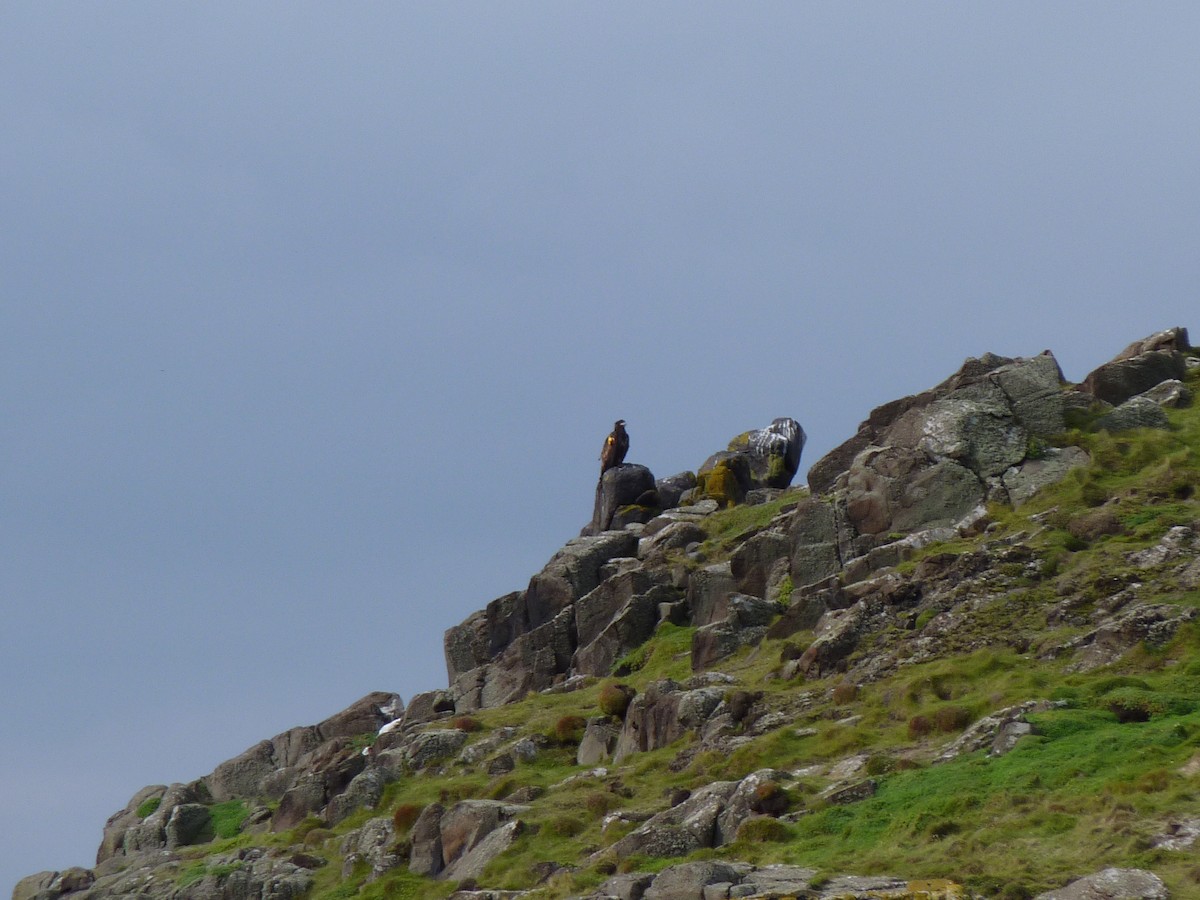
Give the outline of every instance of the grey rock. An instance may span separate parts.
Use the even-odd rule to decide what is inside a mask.
[[[399,695],[391,692],[376,691],[366,695],[347,708],[321,722],[315,727],[322,742],[338,737],[354,738],[369,733],[377,733],[381,727],[397,718],[402,714],[404,707]]]
[[[696,477],[694,473],[687,471],[655,481],[662,509],[678,508],[682,495],[696,486]]]
[[[373,881],[404,864],[404,859],[396,850],[396,837],[394,824],[390,815],[371,819],[360,828],[348,833],[341,842],[340,849],[343,859],[343,877],[348,877],[358,862],[365,862],[371,867],[367,881]]]
[[[898,898],[910,893],[908,889],[908,882],[903,879],[887,876],[857,876],[845,875],[831,879],[820,887],[819,897],[823,900],[856,900],[870,898]]]
[[[691,650],[691,663],[693,672],[699,672],[732,655],[744,647],[759,645],[768,632],[766,625],[745,627],[730,619],[698,628],[693,635]]]
[[[798,669],[809,677],[816,677],[836,671],[838,663],[852,652],[867,629],[871,620],[878,612],[874,601],[862,600],[843,610],[832,610],[826,613],[818,623],[817,629],[818,635],[811,645],[807,648],[798,661]]]
[[[1180,625],[1195,619],[1198,614],[1197,609],[1166,604],[1136,604],[1120,611],[1100,624],[1097,628],[1063,646],[1062,650],[1078,650],[1078,659],[1068,667],[1068,671],[1086,672],[1114,662],[1135,646],[1145,643],[1152,646],[1161,646],[1172,638]]]
[[[1086,451],[1077,447],[1047,448],[1041,458],[1027,459],[1018,466],[1008,469],[1001,478],[1010,503],[1015,507],[1020,507],[1042,489],[1062,480],[1071,469],[1089,464],[1090,458]]]
[[[469,876],[460,874],[456,864],[482,843],[486,838],[503,825],[516,824],[517,817],[528,808],[495,801],[483,800],[466,800],[458,803],[440,817],[440,839],[442,851],[442,860],[445,870],[441,877],[448,878],[464,878]],[[519,828],[509,830],[507,847],[519,832]],[[479,862],[477,857],[471,862],[463,865],[475,865]],[[503,850],[496,850],[494,844],[489,847],[497,853]]]
[[[726,618],[728,614],[728,598],[736,588],[729,561],[704,567],[694,572],[688,582],[687,597],[693,624],[700,626],[708,625]]]
[[[592,521],[585,532],[593,536],[620,528],[626,522],[636,520],[618,515],[624,507],[637,506],[646,509],[646,516],[640,521],[647,521],[662,511],[654,477],[650,470],[642,465],[625,463],[605,471],[597,485]]]
[[[171,849],[206,842],[213,838],[212,822],[208,807],[200,804],[189,803],[178,805],[172,810],[164,830],[166,848]]]
[[[442,877],[448,880],[478,879],[485,868],[491,861],[504,852],[510,849],[524,829],[524,824],[518,819],[498,826],[476,843],[442,873]]]
[[[411,829],[410,838],[412,844],[409,861],[409,870],[415,874],[436,877],[444,868],[441,832],[441,821],[445,814],[445,809],[440,803],[432,803],[424,808]]]
[[[385,787],[393,778],[386,769],[370,768],[355,776],[343,792],[333,797],[327,806],[324,818],[331,825],[340,822],[359,809],[374,809],[382,799]]]
[[[736,883],[741,880],[741,871],[730,863],[718,861],[702,861],[671,866],[661,871],[644,894],[644,900],[704,900],[704,890],[706,886],[720,883],[729,884]]]
[[[1169,894],[1165,885],[1156,875],[1148,871],[1135,869],[1108,868],[1100,872],[1083,877],[1060,889],[1040,894],[1034,900],[1168,900]]]
[[[51,885],[60,873],[53,871],[44,871],[24,877],[13,887],[12,900],[34,900],[40,894],[48,893]]]
[[[406,760],[411,769],[420,770],[455,755],[468,740],[468,735],[459,729],[439,729],[428,731],[414,735],[405,752]]]
[[[867,779],[844,785],[837,785],[821,793],[819,797],[832,805],[846,805],[859,802],[872,796],[876,793],[878,785],[874,779]]]
[[[764,785],[772,782],[779,784],[791,780],[788,773],[772,769],[762,769],[751,774],[739,781],[726,800],[717,821],[714,842],[718,847],[734,840],[741,825],[759,811],[755,809],[756,801],[756,792]]]
[[[778,562],[788,560],[791,554],[791,543],[787,535],[781,531],[769,529],[757,534],[742,543],[734,552],[730,560],[730,570],[739,592],[762,597],[766,595],[766,586],[772,570]]]
[[[161,798],[167,790],[166,785],[152,785],[143,788],[134,795],[124,809],[111,815],[104,826],[102,840],[95,859],[98,864],[123,852],[125,835],[128,828],[141,822],[141,818],[135,812],[145,802],[155,797]]]
[[[1172,379],[1161,383],[1138,396],[1148,399],[1162,407],[1169,408],[1183,408],[1190,405],[1193,398],[1191,390],[1178,380]]]
[[[1081,384],[1081,389],[1101,400],[1117,406],[1165,381],[1172,380],[1182,380],[1186,374],[1186,362],[1182,353],[1173,349],[1157,349],[1126,357],[1120,357],[1099,367],[1088,375]]]
[[[1014,416],[1031,434],[1042,436],[1058,434],[1065,429],[1065,406],[1062,387],[1063,377],[1060,367],[1051,353],[1047,351],[1035,357],[1015,360],[989,373],[988,379],[1003,391]]]
[[[1032,732],[1032,727],[1025,718],[1030,713],[1042,712],[1056,708],[1062,704],[1044,700],[1034,700],[1003,709],[982,718],[973,723],[935,758],[934,764],[948,762],[965,753],[986,749],[990,757],[1000,756],[1012,750],[1020,738]]]
[[[655,875],[647,873],[629,873],[615,875],[609,878],[598,887],[590,896],[591,900],[642,900],[646,890],[654,879]],[[14,900],[23,900],[15,897]]]
[[[1136,396],[1120,404],[1097,422],[1097,427],[1112,432],[1118,432],[1141,428],[1169,429],[1169,422],[1163,409],[1159,404],[1144,396]]]
[[[743,877],[741,886],[747,890],[738,892],[738,896],[777,898],[806,896],[812,881],[817,876],[817,870],[799,866],[784,864],[774,864],[757,868]]]
[[[449,691],[441,689],[437,689],[416,694],[412,697],[404,714],[404,726],[424,724],[451,715],[455,712],[454,701]]]
[[[1151,848],[1172,851],[1180,851],[1192,848],[1200,836],[1200,818],[1191,818],[1172,822],[1166,833],[1158,835],[1151,839],[1150,844]]]
[[[582,766],[594,766],[611,757],[615,749],[620,731],[609,718],[605,717],[589,720],[577,751],[576,764]]]
[[[648,537],[644,536],[639,542],[638,557],[644,559],[663,554],[670,550],[682,550],[694,543],[702,542],[706,537],[706,532],[695,523],[688,521],[673,521],[656,530]]]
[[[849,471],[845,513],[850,523],[859,534],[884,534],[894,531],[907,531],[954,524],[983,502],[985,495],[984,485],[971,470],[948,458],[929,466],[927,454],[919,449],[898,447],[869,447],[856,458]]]
[[[678,713],[682,693],[675,682],[665,680],[653,683],[642,693],[634,697],[626,713],[613,758],[614,763],[619,763],[633,753],[644,752],[666,746],[681,737],[687,730],[680,721]]]

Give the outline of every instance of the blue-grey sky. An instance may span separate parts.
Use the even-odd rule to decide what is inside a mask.
[[[493,598],[517,588],[589,519],[601,441],[617,417],[628,419],[633,460],[662,476],[694,468],[735,434],[789,414],[809,433],[802,469],[849,435],[873,405],[933,385],[970,355],[1054,352],[1072,381],[1148,332],[1194,320],[1200,268],[1200,9],[1194,3],[318,4],[299,2],[15,2],[0,4],[0,430],[0,673],[5,683],[0,768],[6,822],[0,880],[92,861],[105,819],[144,784],[192,780],[264,737],[325,718],[373,689],[411,693],[445,684],[441,633]]]

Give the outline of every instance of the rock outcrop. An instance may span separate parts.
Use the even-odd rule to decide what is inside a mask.
[[[708,519],[724,507],[775,499],[797,474],[806,433],[787,417],[735,438],[697,470],[657,481],[647,467],[625,462],[603,472],[591,524],[553,556],[522,590],[504,594],[444,634],[448,687],[417,694],[405,708],[396,694],[376,692],[316,725],[293,728],[249,748],[196,782],[144,787],[105,826],[95,868],[34,875],[18,884],[13,900],[129,896],[234,900],[299,897],[326,861],[306,846],[291,855],[257,847],[213,855],[183,879],[188,849],[215,839],[214,810],[232,807],[244,831],[315,832],[340,855],[344,875],[377,880],[397,870],[472,886],[495,860],[546,827],[573,828],[569,814],[548,824],[526,805],[580,777],[597,782],[588,803],[607,812],[641,754],[666,749],[671,773],[732,754],[768,733],[810,736],[818,680],[836,676],[835,701],[938,656],[1003,646],[1037,662],[1067,657],[1066,670],[1083,674],[1141,652],[1156,653],[1197,620],[1197,610],[1161,595],[1200,588],[1195,524],[1179,525],[1121,556],[1129,576],[1114,584],[1045,584],[1058,560],[1017,537],[995,538],[996,503],[1018,508],[1092,461],[1081,447],[1059,446],[1068,428],[1165,428],[1187,403],[1187,331],[1174,329],[1138,341],[1076,386],[1066,384],[1054,356],[971,358],[943,384],[875,409],[852,437],[810,467],[808,493],[788,493],[730,545]],[[612,813],[623,831],[592,860],[681,856],[785,831],[809,810],[789,809],[786,786],[808,775],[766,768],[738,780],[711,779],[649,805]],[[706,859],[647,873],[614,874],[592,897],[909,897],[918,889],[902,878],[844,876],[815,883],[813,870]],[[536,732],[509,724],[476,736],[483,713],[538,692],[566,694],[645,664],[645,644],[657,633],[674,635],[673,680],[647,673],[626,710],[574,710]],[[924,762],[949,765],[964,754],[1010,754],[1056,704],[1035,696],[997,710],[948,710],[949,731],[925,750]],[[862,754],[819,772],[820,790],[805,785],[818,809],[869,802],[893,759]],[[1042,896],[1046,899],[1167,896],[1155,875],[1108,869]],[[464,775],[477,780],[412,809],[408,820],[359,812],[380,806],[394,781]],[[1053,519],[1078,548],[1109,535],[1135,533],[1116,502],[1100,495],[1085,512]],[[746,688],[713,667],[767,638],[788,639],[760,691]],[[989,611],[1009,602],[1022,584],[1041,580],[1051,598],[1041,619],[1010,618],[1002,632],[987,630]],[[559,784],[515,782],[554,752],[591,769]],[[1175,502],[1191,496],[1193,485],[1165,470],[1160,496]],[[821,727],[854,729],[855,715],[826,706]],[[924,885],[922,897],[958,897],[957,884]],[[962,539],[976,549],[951,553],[927,549],[936,542]],[[463,889],[457,897],[507,896],[513,892]],[[1053,510],[1030,518],[1047,529]]]

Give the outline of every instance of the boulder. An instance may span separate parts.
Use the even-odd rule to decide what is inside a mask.
[[[315,727],[321,741],[327,741],[337,737],[358,737],[368,733],[377,733],[381,727],[401,716],[404,711],[404,705],[399,695],[391,692],[376,691],[365,696],[347,708],[323,721]]]
[[[688,471],[657,480],[655,486],[658,493],[660,504],[663,509],[671,509],[679,506],[681,499],[685,493],[696,486],[697,481],[695,473]]]
[[[633,698],[626,712],[621,731],[613,756],[614,763],[619,763],[633,752],[644,752],[666,746],[681,737],[687,731],[679,719],[678,713],[681,691],[678,684],[668,679],[653,683],[642,693]]]
[[[404,713],[404,726],[423,724],[451,715],[455,712],[453,697],[448,690],[436,689],[414,695],[410,701]]]
[[[1193,398],[1192,391],[1180,381],[1172,379],[1161,383],[1138,396],[1151,400],[1160,406],[1166,408],[1184,408],[1191,405]]]
[[[733,451],[721,451],[708,458],[698,471],[698,484],[696,490],[723,508],[742,503],[745,499],[747,494],[754,486],[749,462],[745,454]]]
[[[491,831],[468,850],[442,873],[442,877],[448,880],[478,879],[482,875],[485,868],[493,859],[511,848],[524,829],[524,823],[519,819],[503,824]]]
[[[1121,404],[1098,420],[1096,424],[1097,428],[1113,432],[1127,431],[1139,428],[1152,428],[1166,430],[1170,425],[1162,406],[1145,396],[1135,396]]]
[[[736,590],[736,583],[732,573],[731,563],[724,562],[699,569],[693,572],[688,582],[687,593],[687,601],[691,614],[692,625],[703,626],[725,619],[728,614],[728,596]]]
[[[384,790],[393,777],[387,769],[376,767],[361,772],[352,779],[345,790],[331,799],[325,811],[324,819],[331,825],[338,823],[360,809],[374,809],[382,799]]]
[[[1062,480],[1071,469],[1089,464],[1090,456],[1079,447],[1051,448],[1046,449],[1040,457],[1027,459],[1019,465],[1008,469],[1002,476],[1002,483],[1007,493],[1009,501],[1014,507],[1020,507],[1042,489]]]
[[[829,492],[851,470],[856,459],[871,446],[925,451],[935,460],[954,461],[983,478],[995,475],[1023,460],[1030,435],[1045,436],[1063,431],[1067,406],[1061,384],[1061,371],[1054,357],[1047,351],[1035,357],[1014,359],[989,354],[966,361],[957,373],[933,389],[878,407],[859,427],[858,433],[809,468],[808,480],[814,494]]]
[[[1187,370],[1185,358],[1180,350],[1163,348],[1116,358],[1092,371],[1081,384],[1081,389],[1101,400],[1117,406],[1165,381],[1184,379]]]
[[[886,446],[921,450],[935,461],[949,460],[957,463],[981,477],[995,476],[1023,459],[1027,450],[1029,433],[1017,420],[1002,389],[998,385],[984,382],[957,391],[926,406],[910,410],[888,430]]]
[[[742,501],[749,491],[757,489],[779,489],[788,487],[796,474],[806,437],[800,424],[791,418],[777,418],[767,427],[743,433],[730,441],[727,450],[716,453],[709,457],[697,472],[697,483],[710,496],[725,504]]]
[[[424,808],[410,831],[411,848],[409,862],[409,870],[415,874],[433,877],[438,875],[444,867],[440,824],[446,809],[439,803],[432,803]]]
[[[656,876],[650,873],[636,873],[616,874],[604,882],[589,896],[589,900],[642,900],[645,892]],[[15,897],[14,900],[24,900]]]
[[[1169,893],[1164,883],[1154,873],[1137,869],[1108,868],[1102,871],[1079,879],[1062,888],[1038,895],[1034,900],[1168,900]]]
[[[733,884],[741,881],[741,871],[732,864],[720,861],[700,861],[671,866],[661,871],[643,895],[644,900],[705,900],[705,888],[710,885],[719,884]]]
[[[952,525],[967,515],[985,500],[984,485],[973,471],[948,458],[930,465],[925,451],[899,447],[869,447],[856,458],[849,471],[845,515],[857,533],[875,535]]]
[[[397,850],[395,828],[391,816],[372,818],[360,828],[348,833],[341,842],[340,849],[343,859],[343,877],[348,878],[357,864],[364,862],[371,868],[366,881],[373,881],[402,865],[404,860]]]
[[[728,799],[736,787],[736,782],[714,782],[699,789],[681,803],[655,815],[612,846],[611,851],[619,857],[640,854],[655,856],[676,856],[719,845],[717,823]]]
[[[990,757],[1000,756],[1012,750],[1019,739],[1034,730],[1025,717],[1030,713],[1043,712],[1061,705],[1050,701],[1030,701],[1003,709],[984,717],[973,723],[955,740],[942,750],[935,760],[934,764],[948,762],[965,753],[986,749]]]
[[[166,785],[150,785],[136,792],[125,808],[109,817],[104,827],[102,840],[96,856],[96,864],[123,853],[125,834],[129,827],[139,824],[143,819],[136,812],[144,803],[157,797],[161,799],[167,790]]]
[[[1143,338],[1131,344],[1113,359],[1089,373],[1079,387],[1098,399],[1117,406],[1167,380],[1182,380],[1187,371],[1187,362],[1183,354],[1188,342],[1187,329],[1176,328]]]
[[[849,556],[853,530],[846,516],[844,505],[817,499],[808,499],[800,503],[789,519],[788,536],[790,547],[790,571],[793,583],[798,587],[825,580],[840,571],[844,560]]]
[[[176,805],[172,810],[166,824],[164,831],[166,849],[171,850],[184,846],[208,842],[213,839],[214,835],[209,808],[202,804],[189,803]]]
[[[614,521],[621,509],[634,506],[647,510],[647,515],[639,520],[645,522],[660,512],[662,507],[654,477],[651,471],[643,465],[627,463],[619,465],[604,472],[597,485],[592,521],[584,531],[585,535],[595,535],[624,526]]]
[[[579,599],[574,606],[575,631],[579,645],[584,646],[595,640],[611,623],[616,615],[628,606],[634,598],[648,593],[652,588],[664,584],[666,575],[660,571],[652,571],[645,568],[638,568],[623,572],[602,582],[593,590]]]
[[[59,876],[59,872],[51,871],[44,871],[22,878],[14,887],[12,893],[12,900],[33,900],[50,892],[51,886]]]
[[[697,672],[710,668],[714,663],[731,655],[743,647],[756,645],[766,636],[768,624],[781,612],[778,605],[761,598],[736,593],[729,596],[727,617],[723,620],[698,628],[693,635],[691,650],[692,671]]]
[[[517,817],[528,808],[489,800],[466,800],[458,803],[440,817],[440,835],[443,869],[439,877],[458,880],[468,877],[477,877],[486,863],[509,847],[519,834],[522,827]],[[499,839],[487,840],[498,828],[503,830]]]
[[[762,769],[751,774],[739,781],[733,791],[728,795],[716,824],[715,845],[720,846],[733,841],[742,823],[764,810],[756,809],[760,802],[759,796],[764,786],[772,784],[778,785],[792,779],[788,773],[772,769]],[[786,794],[780,792],[778,796],[786,803]],[[771,813],[777,815],[784,810]]]
[[[830,610],[821,619],[817,627],[817,637],[798,660],[797,669],[811,679],[837,671],[839,663],[847,657],[857,646],[859,641],[878,611],[875,607],[875,601],[860,600],[845,610]]]
[[[435,729],[413,735],[405,750],[406,762],[411,769],[418,771],[450,757],[454,755],[464,746],[468,739],[467,733],[457,729]]]
[[[607,716],[589,719],[578,748],[576,758],[576,764],[582,766],[594,766],[612,756],[616,746],[620,731]]]
[[[730,570],[739,592],[762,597],[766,596],[766,587],[775,567],[782,561],[786,566],[791,554],[791,543],[786,533],[778,530],[768,529],[757,534],[742,543],[734,552],[730,560]]]

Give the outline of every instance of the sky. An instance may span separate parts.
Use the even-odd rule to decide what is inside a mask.
[[[495,597],[517,589],[589,520],[601,444],[616,418],[627,419],[633,461],[662,476],[696,468],[737,433],[792,415],[809,434],[801,470],[849,436],[873,406],[939,383],[971,355],[1053,352],[1073,382],[1139,337],[1176,324],[1193,327],[1200,271],[1200,7],[1192,3],[554,3],[66,2],[11,0],[0,5],[0,653],[0,793],[7,803],[0,890],[33,872],[92,864],[105,820],[145,784],[192,781],[265,737],[328,717],[374,689],[411,694],[446,685],[441,634]]]

